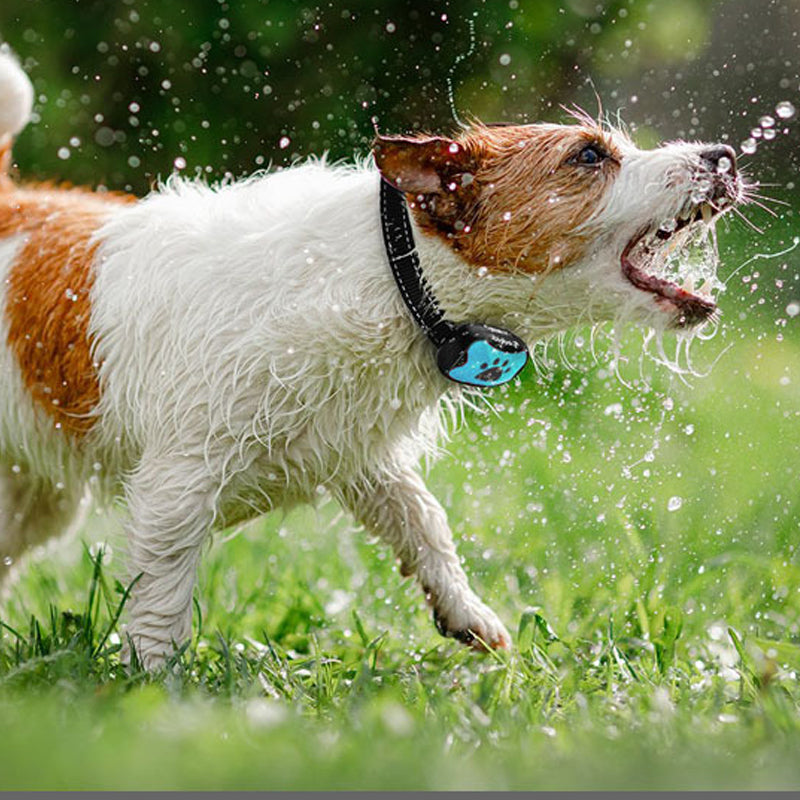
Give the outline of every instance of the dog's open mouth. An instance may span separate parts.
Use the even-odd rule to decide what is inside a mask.
[[[714,218],[728,205],[724,200],[719,204],[712,204],[707,201],[696,203],[688,202],[676,217],[660,223],[655,223],[637,232],[626,245],[621,256],[622,273],[636,288],[653,294],[657,303],[667,311],[675,312],[674,327],[693,327],[713,317],[718,309],[712,294],[724,287],[716,276],[717,254],[713,231]]]

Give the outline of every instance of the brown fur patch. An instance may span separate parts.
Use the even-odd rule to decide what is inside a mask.
[[[519,269],[530,273],[558,269],[575,261],[585,251],[589,234],[576,229],[594,213],[605,190],[617,174],[621,157],[609,135],[599,126],[583,118],[578,125],[533,125],[485,126],[478,123],[452,143],[459,148],[447,163],[426,156],[426,147],[409,147],[416,140],[387,137],[378,140],[380,155],[375,157],[385,177],[394,183],[391,169],[401,163],[405,175],[414,174],[407,162],[411,157],[425,158],[438,173],[441,188],[433,192],[406,193],[417,222],[425,232],[442,237],[470,263],[497,271]],[[576,163],[575,158],[587,145],[597,146],[606,156],[598,166]],[[447,152],[445,140],[436,140],[438,149]],[[419,136],[417,143],[432,141]],[[402,154],[392,151],[406,149]]]
[[[35,402],[55,420],[56,426],[75,434],[85,433],[94,423],[92,413],[100,397],[96,366],[92,361],[89,331],[90,303],[89,294],[93,280],[93,265],[97,245],[90,240],[114,205],[134,199],[119,195],[101,195],[85,190],[42,187],[26,187],[0,193],[0,239],[22,234],[26,238],[7,279],[6,315],[9,327],[8,344],[16,356],[24,382]]]

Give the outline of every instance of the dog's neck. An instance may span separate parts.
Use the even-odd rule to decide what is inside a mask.
[[[467,263],[450,244],[439,236],[427,233],[414,223],[413,232],[423,274],[439,304],[449,320],[456,322],[479,322],[500,326],[523,338],[530,345],[536,341],[561,332],[574,323],[587,310],[579,305],[581,293],[576,291],[574,301],[568,290],[571,282],[565,282],[559,273],[545,275],[511,271],[499,273]],[[588,263],[571,268],[573,284],[583,280],[594,282],[596,278],[594,264]]]

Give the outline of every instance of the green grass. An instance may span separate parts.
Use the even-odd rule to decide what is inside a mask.
[[[437,789],[626,788],[796,788],[800,780],[800,592],[798,459],[800,347],[796,320],[776,326],[785,298],[762,311],[734,298],[727,328],[694,352],[706,366],[726,349],[710,375],[687,386],[664,370],[650,366],[653,389],[644,387],[634,362],[622,368],[628,387],[578,345],[567,348],[576,366],[555,365],[541,378],[530,372],[522,386],[495,395],[501,414],[471,417],[430,473],[429,484],[446,505],[472,582],[517,634],[515,651],[481,657],[437,636],[419,591],[401,577],[385,548],[368,542],[331,503],[261,520],[234,536],[218,535],[203,564],[193,641],[165,674],[152,677],[120,668],[115,620],[123,591],[114,578],[119,556],[102,568],[78,542],[63,543],[28,560],[0,610],[0,715],[5,730],[0,755],[0,789],[111,788]],[[106,537],[114,525],[111,515],[94,514],[80,536],[86,543]],[[624,350],[634,361],[640,347],[631,340]]]

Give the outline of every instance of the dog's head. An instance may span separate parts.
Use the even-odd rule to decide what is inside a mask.
[[[571,308],[563,317],[564,328],[575,322],[613,318],[622,304],[642,321],[661,327],[690,328],[712,317],[716,309],[712,291],[719,286],[712,265],[689,264],[689,244],[711,233],[715,219],[743,199],[743,187],[733,149],[727,146],[677,142],[648,151],[639,150],[624,133],[581,116],[576,124],[475,125],[456,138],[378,136],[374,146],[375,161],[384,178],[405,193],[417,223],[425,233],[440,238],[466,262],[491,275],[526,274],[539,279],[538,298]],[[692,271],[705,278],[704,285],[694,290]]]

